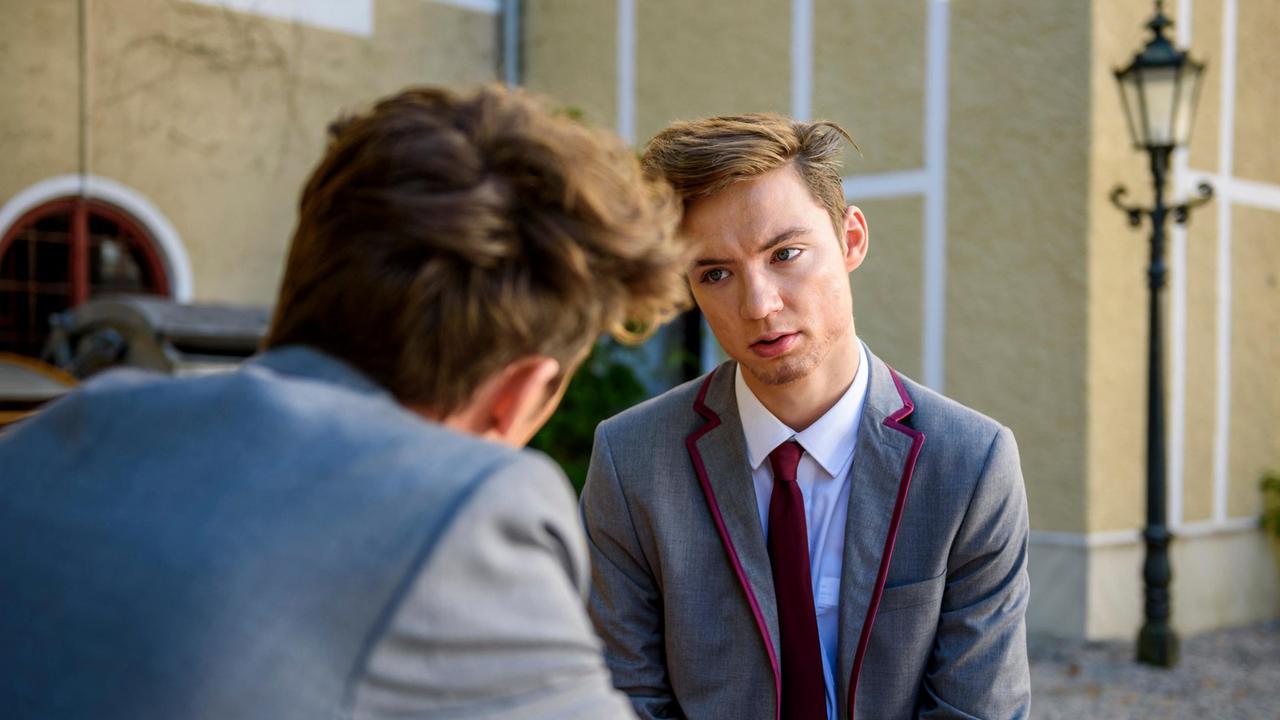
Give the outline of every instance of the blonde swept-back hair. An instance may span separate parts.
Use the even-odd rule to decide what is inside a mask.
[[[402,402],[427,407],[443,415],[464,406],[481,384],[515,360],[534,355],[552,356],[567,371],[603,331],[636,342],[689,304],[683,275],[688,252],[674,240],[680,207],[667,183],[644,176],[635,154],[613,136],[552,112],[524,92],[489,85],[469,94],[434,88],[414,88],[380,101],[368,111],[333,123],[329,148],[302,192],[297,225],[266,347],[303,343],[339,357],[380,383]]]
[[[845,129],[830,121],[799,122],[776,114],[752,113],[743,115],[713,117],[695,121],[675,123],[655,136],[647,145],[642,162],[647,172],[670,183],[686,207],[695,200],[713,195],[733,184],[769,172],[785,165],[792,164],[806,184],[812,196],[828,212],[838,237],[843,237],[843,216],[847,206],[843,192],[840,159],[843,141],[857,147]]]

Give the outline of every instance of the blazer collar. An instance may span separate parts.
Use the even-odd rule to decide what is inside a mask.
[[[719,366],[704,381],[692,407],[706,422],[687,437],[686,445],[698,479],[729,562],[738,579],[753,617],[774,676],[775,718],[780,710],[781,675],[778,657],[779,635],[776,601],[768,552],[760,522],[742,428],[734,393],[734,363],[730,361]]]
[[[244,363],[246,370],[265,369],[278,374],[337,385],[361,394],[391,398],[388,391],[357,369],[334,356],[305,345],[289,345],[268,350],[252,357]]]
[[[859,425],[858,448],[853,461],[850,498],[843,555],[837,678],[841,684],[838,701],[851,719],[859,673],[886,580],[898,529],[917,458],[924,442],[924,435],[903,423],[914,410],[914,404],[894,371],[874,354],[868,353],[870,375],[867,401]]]

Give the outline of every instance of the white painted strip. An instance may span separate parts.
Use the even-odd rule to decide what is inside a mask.
[[[1180,524],[1183,518],[1186,414],[1187,332],[1187,295],[1188,291],[1187,270],[1187,232],[1184,226],[1176,224],[1172,227],[1170,255],[1171,301],[1169,348],[1171,361],[1171,373],[1169,389],[1169,431],[1166,460],[1168,471],[1167,518],[1171,525]],[[1173,188],[1181,186],[1178,180],[1187,174],[1176,169],[1177,164],[1186,165],[1185,151],[1180,151],[1181,162],[1175,161]]]
[[[1227,183],[1217,199],[1218,220],[1217,287],[1216,401],[1214,437],[1213,518],[1215,522],[1224,522],[1227,516],[1229,459],[1231,368],[1231,297],[1232,223],[1231,212],[1233,183]],[[1219,149],[1219,177],[1230,178],[1233,172],[1235,97],[1237,45],[1237,0],[1225,0],[1223,7],[1222,69],[1220,94]]]
[[[1178,45],[1184,48],[1189,47],[1192,41],[1192,4],[1191,0],[1179,0],[1177,12],[1176,39]]]
[[[806,121],[811,118],[812,106],[813,28],[813,0],[792,0],[791,57],[791,115],[795,120]]]
[[[1112,547],[1139,544],[1144,543],[1141,530],[1131,529],[1087,533],[1031,530],[1029,540],[1032,545],[1084,548]],[[1256,532],[1260,526],[1260,516],[1227,519],[1220,522],[1210,520],[1170,526],[1170,532],[1177,538],[1193,538],[1252,532]]]
[[[455,7],[480,13],[496,15],[502,11],[502,0],[430,0],[437,4]]]
[[[1199,183],[1206,182],[1213,186],[1216,194],[1220,197],[1229,197],[1231,204],[1247,206],[1280,213],[1280,185],[1238,178],[1227,177],[1211,172],[1195,170],[1187,170],[1186,193],[1192,192]]]
[[[521,31],[521,0],[502,0],[502,72],[503,82],[509,86],[517,86],[521,80],[520,53],[522,44]]]
[[[629,145],[635,145],[635,109],[636,79],[635,75],[636,51],[636,0],[617,0],[617,35],[616,130],[620,137]]]
[[[1251,517],[1231,518],[1219,522],[1211,521],[1202,521],[1176,526],[1171,529],[1175,536],[1181,538],[1190,538],[1258,531],[1260,524],[1260,515]]]
[[[1141,541],[1141,533],[1137,530],[1104,531],[1089,533],[1042,531],[1032,530],[1030,534],[1030,543],[1034,545],[1086,548],[1135,544]]]
[[[373,34],[373,0],[345,0],[341,2],[316,2],[309,0],[187,0],[196,3],[269,18],[365,37]]]
[[[871,175],[851,176],[843,179],[843,190],[847,200],[852,201],[917,196],[924,196],[930,188],[927,171],[923,170],[912,170]]]
[[[1186,422],[1187,314],[1188,279],[1187,274],[1187,234],[1185,226],[1176,224],[1172,228],[1170,255],[1171,286],[1170,343],[1171,373],[1169,391],[1169,431],[1166,462],[1168,487],[1166,512],[1169,524],[1176,526],[1182,523],[1184,508],[1185,440]],[[1188,152],[1185,147],[1175,151],[1171,184],[1174,198],[1185,197],[1189,183],[1187,183]],[[1191,40],[1191,0],[1179,0],[1177,15],[1177,42],[1182,47],[1189,47]]]
[[[927,27],[925,122],[925,166],[928,190],[925,196],[923,292],[923,343],[922,379],[926,385],[939,392],[944,390],[945,364],[946,295],[947,258],[946,243],[946,198],[949,61],[950,0],[931,0],[928,10]]]
[[[1265,183],[1237,178],[1231,178],[1230,183],[1230,196],[1233,203],[1271,211],[1280,212],[1280,185]]]

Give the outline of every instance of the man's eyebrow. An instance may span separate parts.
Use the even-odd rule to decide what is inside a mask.
[[[807,227],[797,226],[785,230],[779,233],[759,247],[758,252],[765,252],[779,245],[800,235],[806,234],[810,231]]]
[[[766,252],[779,245],[800,235],[809,233],[809,228],[797,226],[782,231],[764,243],[757,249],[757,253]],[[721,258],[698,258],[694,263],[694,267],[700,267],[732,264],[733,260]]]

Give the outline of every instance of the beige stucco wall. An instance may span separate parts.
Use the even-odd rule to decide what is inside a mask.
[[[0,157],[4,158],[0,177],[0,204],[24,188],[47,177],[76,172],[78,165],[78,79],[77,2],[73,0],[50,0],[46,2],[9,3],[0,10]]]
[[[900,372],[917,379],[921,377],[923,297],[920,286],[923,257],[923,200],[919,197],[854,201],[867,217],[870,236],[870,245],[866,260],[851,276],[857,333],[878,355]]]
[[[1186,261],[1187,310],[1186,329],[1185,433],[1181,452],[1183,456],[1183,520],[1190,523],[1209,520],[1213,513],[1214,477],[1214,430],[1217,419],[1216,396],[1217,350],[1217,294],[1218,236],[1215,218],[1218,204],[1213,203],[1202,208],[1187,228]]]
[[[1086,294],[1091,279],[1084,239],[1089,219],[1087,198],[1090,91],[1090,15],[1073,3],[1037,3],[1034,8],[1011,0],[976,0],[952,4],[948,156],[946,391],[955,398],[997,418],[1013,429],[1019,442],[1030,505],[1032,527],[1043,530],[1082,531],[1086,526],[1085,446],[1086,378]]]
[[[597,0],[540,0],[535,3],[526,3],[523,34],[524,46],[524,84],[530,89],[550,96],[557,102],[580,111],[585,121],[596,126],[614,128],[616,121],[617,38],[617,3]]]
[[[862,155],[852,157],[846,172],[851,175],[921,169],[924,165],[924,112],[927,3],[923,0],[861,0],[853,4],[844,0],[815,0],[813,42],[813,117],[832,119],[848,129],[862,148]]]
[[[299,187],[323,150],[325,126],[343,109],[350,109],[409,84],[432,83],[466,84],[493,79],[496,65],[495,17],[421,0],[380,0],[374,4],[374,33],[365,38],[176,0],[114,0],[89,3],[90,70],[89,172],[121,182],[151,201],[176,226],[190,256],[197,299],[268,304],[274,294],[291,230]],[[18,173],[4,173],[2,193],[47,176],[75,171],[77,92],[76,2],[62,2],[46,12],[29,11],[41,24],[28,28],[2,22],[6,50],[21,58],[13,85],[4,83],[6,97],[40,97],[40,105],[13,118],[12,102],[0,103],[5,155],[19,153]]]
[[[1259,482],[1265,470],[1280,470],[1280,213],[1236,206],[1233,210],[1231,358],[1231,418],[1229,454],[1228,516],[1235,517],[1255,515],[1261,510]]]
[[[1276,144],[1276,113],[1280,108],[1280,83],[1275,82],[1280,69],[1280,43],[1276,43],[1276,33],[1280,26],[1280,4],[1269,0],[1240,0],[1238,8],[1238,23],[1237,94],[1235,124],[1236,140],[1234,158],[1234,174],[1238,177],[1280,185],[1280,152]]]
[[[720,0],[692,3],[681,0],[644,0],[636,3],[636,141],[643,142],[674,120],[753,111],[790,112],[790,3],[767,0]]]
[[[1222,0],[1194,0],[1192,7],[1191,46],[1195,49],[1194,57],[1200,60],[1210,59],[1203,78],[1188,154],[1189,167],[1206,171],[1217,171],[1219,163],[1219,112],[1221,101],[1222,18]],[[1168,9],[1175,15],[1175,21],[1182,21],[1176,15],[1176,3]]]

